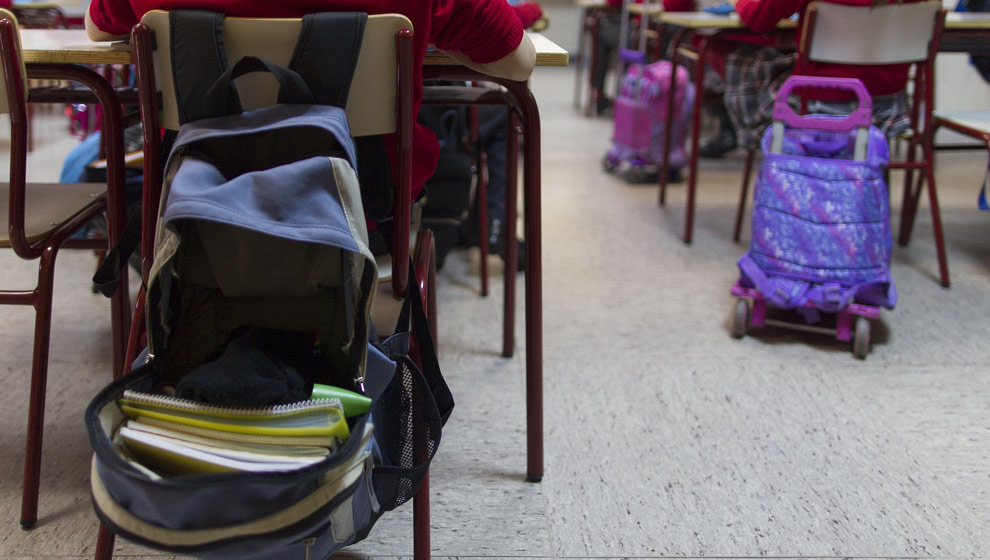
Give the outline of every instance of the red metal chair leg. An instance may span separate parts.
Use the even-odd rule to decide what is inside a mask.
[[[904,190],[902,204],[898,243],[903,246],[908,244],[910,239],[918,204],[926,177],[926,173],[919,173],[916,182],[912,181],[913,175],[913,169],[906,166],[905,171]],[[915,161],[916,144],[909,141],[904,165],[909,165]]]
[[[943,287],[949,287],[950,283],[945,246],[935,180],[932,160],[929,156],[924,171],[928,184],[929,201],[932,219],[939,268],[940,282]],[[932,154],[931,145],[923,147],[926,154]]]
[[[434,350],[439,353],[437,333],[436,276],[436,254],[433,236],[431,230],[425,230],[419,233],[414,254],[414,266],[416,277],[410,280],[418,283],[423,299],[424,310],[426,314],[431,337],[434,343]],[[429,473],[427,472],[413,500],[414,554],[414,560],[428,560],[431,556],[430,533],[430,506]],[[426,454],[426,450],[416,446],[416,454]]]
[[[905,184],[902,204],[900,224],[898,238],[898,244],[905,247],[910,241],[917,212],[918,206],[926,177],[925,173],[920,173],[914,182]]]
[[[127,346],[125,353],[123,368],[123,372],[126,373],[131,370],[131,365],[138,355],[144,345],[144,327],[145,309],[144,302],[146,295],[146,289],[143,284],[138,292],[137,301],[133,313],[133,317],[129,331]]]
[[[509,111],[507,138],[507,165],[505,195],[505,218],[503,251],[504,259],[503,338],[503,357],[510,357],[514,356],[514,334],[516,297],[516,283],[518,256],[518,245],[516,233],[517,213],[519,135],[520,127],[518,118],[513,111]],[[530,137],[527,130],[526,138]]]
[[[94,556],[94,560],[112,560],[115,537],[115,535],[101,523],[98,532]]]
[[[489,292],[489,274],[488,257],[490,252],[489,239],[487,203],[488,205],[487,190],[488,175],[487,170],[487,157],[482,151],[478,157],[478,164],[477,213],[480,259],[481,295],[486,297]]]
[[[36,525],[40,484],[41,460],[49,352],[55,256],[58,250],[49,246],[40,256],[38,284],[34,294],[35,322],[32,374],[29,401],[28,422],[20,524],[25,531],[32,528]]]
[[[125,361],[129,336],[131,315],[127,312],[130,304],[126,265],[121,274],[120,283],[117,290],[111,298],[112,353],[114,362],[112,369],[114,380],[124,374]]]
[[[740,192],[740,196],[738,204],[733,232],[733,239],[737,243],[740,239],[743,217],[747,200],[751,174],[756,151],[752,149],[747,152]]]
[[[27,110],[27,150],[29,153],[34,151],[34,130],[33,125],[35,108],[33,104],[28,104],[26,108]]]
[[[421,484],[419,489],[413,499],[414,549],[414,560],[429,560],[431,556],[430,529],[429,475],[428,470]]]

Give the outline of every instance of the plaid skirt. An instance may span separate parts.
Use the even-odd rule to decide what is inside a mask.
[[[706,86],[711,85],[714,92],[724,87],[723,102],[735,128],[738,144],[747,149],[757,148],[764,131],[771,122],[776,95],[780,87],[793,70],[798,54],[783,52],[774,47],[740,44],[727,55],[724,84],[717,84],[709,72],[706,76]],[[910,123],[910,109],[906,91],[893,94],[873,97],[873,123],[890,138],[906,131]],[[808,101],[808,113],[839,115],[851,113],[857,106],[856,101],[840,102],[827,102],[813,99]],[[799,105],[798,97],[794,96],[788,101],[797,109]]]

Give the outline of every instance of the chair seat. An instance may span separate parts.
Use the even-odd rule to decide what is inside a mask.
[[[934,112],[935,118],[944,121],[948,121],[967,128],[982,134],[990,134],[990,110],[960,110],[962,111],[940,112]]]
[[[395,296],[391,283],[393,261],[391,254],[375,255],[376,262],[378,269],[378,282],[375,296],[371,311],[371,322],[380,334],[386,336],[391,333],[390,329],[395,326],[402,307],[403,299]]]
[[[375,255],[376,264],[378,269],[378,283],[387,283],[391,282],[392,272],[392,256],[388,254]]]
[[[27,183],[25,190],[26,194],[25,231],[28,242],[32,243],[45,238],[70,219],[103,203],[106,195],[106,183]],[[8,183],[0,183],[0,247],[9,247],[9,193],[10,187]]]

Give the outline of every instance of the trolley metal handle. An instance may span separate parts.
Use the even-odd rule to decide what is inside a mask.
[[[782,151],[785,125],[795,128],[805,128],[818,130],[842,132],[856,129],[856,134],[852,159],[863,162],[866,158],[870,127],[872,120],[872,99],[861,80],[850,78],[798,76],[798,75],[788,77],[778,92],[773,112],[772,134],[770,152],[778,155]],[[858,108],[845,117],[829,117],[798,115],[787,102],[789,96],[795,88],[803,88],[850,91],[858,97]]]
[[[777,94],[773,114],[773,121],[782,121],[789,126],[835,131],[847,131],[857,127],[869,127],[872,121],[872,98],[861,81],[853,78],[797,76],[789,76]],[[849,115],[843,118],[825,119],[799,115],[787,104],[789,94],[796,88],[800,88],[839,90],[849,91],[857,95],[859,107]]]

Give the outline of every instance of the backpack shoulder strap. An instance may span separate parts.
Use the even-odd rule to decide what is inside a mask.
[[[362,44],[367,14],[360,12],[329,12],[304,15],[302,19],[302,27],[289,67],[300,75],[309,86],[317,103],[345,108],[351,83]]]
[[[229,65],[223,38],[224,14],[203,10],[174,10],[169,13],[173,79],[181,124],[217,115],[241,112],[236,96],[232,96],[234,105],[218,108],[208,107],[204,101],[211,98],[206,94],[228,70]],[[350,86],[360,51],[367,14],[358,12],[308,14],[302,18],[302,25],[289,68],[300,75],[313,93],[316,104],[345,107]]]
[[[303,17],[301,31],[289,68],[301,75],[309,86],[316,103],[346,108],[351,83],[358,61],[368,15],[361,12],[329,12],[309,14]],[[390,218],[393,208],[393,195],[392,174],[385,145],[379,135],[355,138],[358,166],[357,170],[360,181],[365,214],[370,219],[379,222]]]
[[[223,41],[223,14],[201,10],[173,10],[169,14],[173,79],[180,125],[208,116],[204,101],[206,93],[228,68],[226,53]]]

